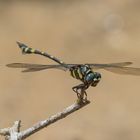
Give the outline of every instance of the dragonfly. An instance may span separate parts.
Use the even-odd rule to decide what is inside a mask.
[[[72,87],[72,89],[77,95],[78,99],[82,101],[87,100],[87,94],[86,90],[90,87],[96,87],[99,82],[100,82],[101,78],[101,74],[98,72],[96,72],[96,70],[101,69],[103,69],[117,74],[130,75],[140,76],[140,68],[128,67],[127,66],[132,64],[132,62],[123,62],[115,63],[99,64],[95,63],[91,64],[90,63],[82,64],[68,64],[62,61],[54,56],[51,55],[46,52],[41,51],[36,49],[31,48],[24,44],[19,42],[17,42],[17,43],[23,54],[35,54],[39,55],[44,56],[58,63],[59,64],[49,65],[39,64],[21,63],[13,63],[7,64],[8,67],[17,68],[23,68],[25,69],[21,72],[35,72],[48,69],[59,69],[65,71],[69,71],[71,76],[76,79],[81,81],[81,84]]]

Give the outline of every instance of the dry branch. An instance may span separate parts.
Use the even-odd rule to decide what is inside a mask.
[[[59,120],[64,118],[70,114],[80,109],[90,103],[90,101],[86,101],[79,103],[75,103],[70,106],[66,108],[62,111],[54,115],[43,121],[41,121],[32,126],[32,127],[20,132],[20,125],[21,121],[16,121],[12,127],[8,128],[0,129],[0,135],[5,136],[5,139],[8,140],[21,140],[25,139],[31,135],[44,128],[45,127],[49,126],[50,124],[54,123]]]

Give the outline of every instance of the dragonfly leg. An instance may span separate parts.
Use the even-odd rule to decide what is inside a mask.
[[[75,93],[77,93],[77,96],[80,101],[87,101],[87,95],[86,90],[88,87],[88,86],[84,84],[80,84],[80,85],[75,86],[72,88]],[[85,97],[84,98],[84,96],[85,96]]]

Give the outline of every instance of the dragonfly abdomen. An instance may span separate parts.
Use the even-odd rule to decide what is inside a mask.
[[[22,53],[25,54],[32,54],[30,53],[42,55],[49,58],[58,63],[64,67],[68,69],[69,69],[69,66],[59,59],[45,52],[34,49],[31,48],[22,43],[18,42],[17,43],[22,50]]]

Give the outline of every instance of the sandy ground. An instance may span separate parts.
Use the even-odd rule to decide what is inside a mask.
[[[52,70],[22,74],[20,69],[12,69],[5,67],[5,64],[15,62],[23,62],[45,64],[55,64],[50,60],[40,56],[30,55],[22,55],[15,42],[18,41],[24,42],[34,48],[46,51],[60,58],[67,63],[106,63],[131,61],[135,63],[131,66],[140,67],[140,1],[136,0],[120,0],[114,1],[108,0],[104,1],[92,0],[58,0],[46,1],[26,1],[22,2],[18,1],[9,2],[11,1],[0,2],[0,80],[0,128],[8,127],[16,120],[22,120],[22,131],[40,120],[43,120],[61,110],[76,101],[76,96],[70,88],[80,82],[69,76],[69,73],[58,70]],[[102,75],[102,80],[96,88],[90,88],[88,91],[88,97],[91,101],[91,104],[79,111],[32,136],[27,139],[32,140],[34,139],[43,140],[47,139],[52,140],[57,139],[66,140],[140,140],[140,77],[132,76],[126,76],[114,74],[103,70],[99,70]]]

